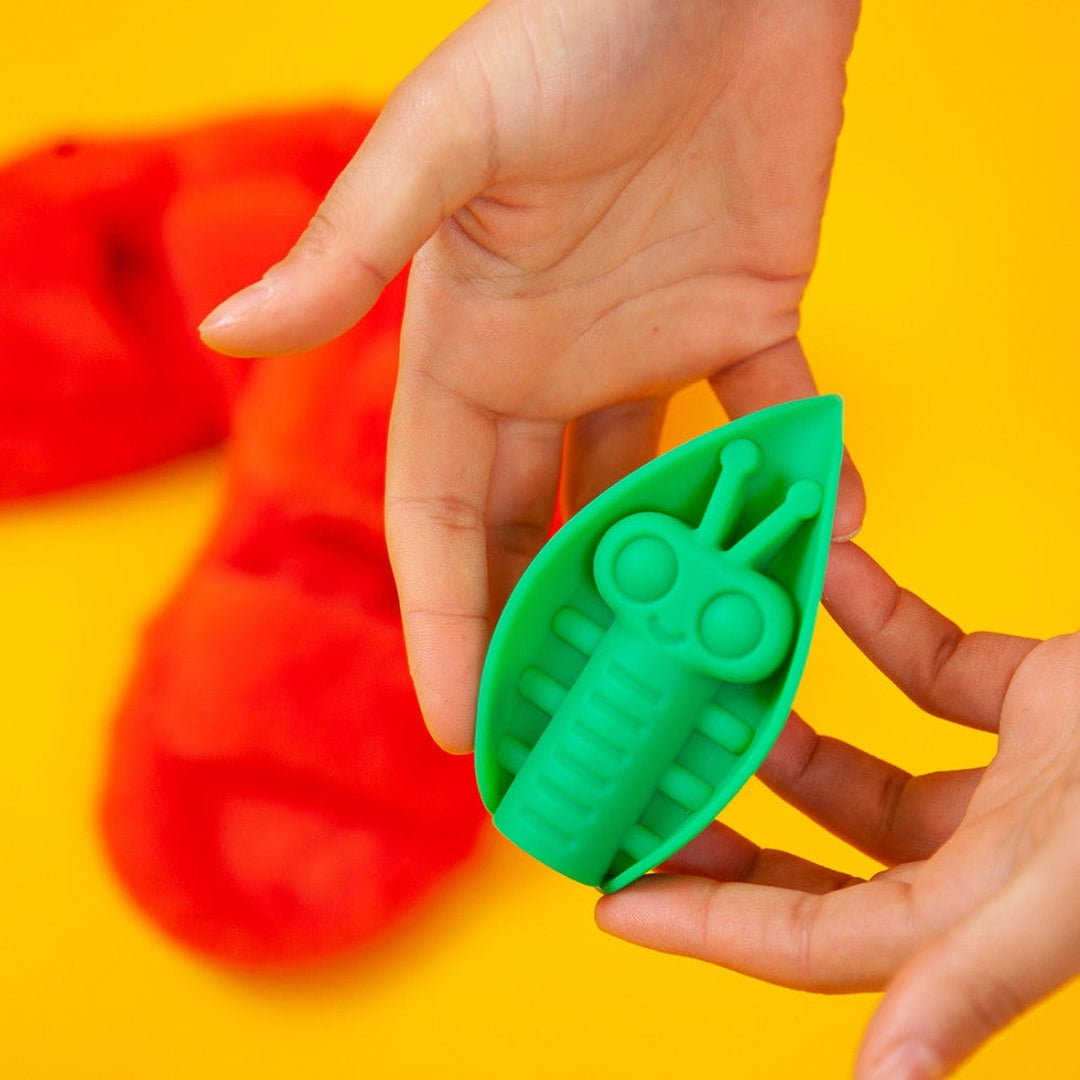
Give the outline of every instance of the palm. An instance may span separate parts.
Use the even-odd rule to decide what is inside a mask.
[[[843,67],[854,27],[850,6],[831,4],[697,3],[661,6],[611,0],[591,6],[502,4],[488,9],[445,49],[422,79],[440,81],[451,64],[464,99],[488,102],[485,174],[463,185],[480,189],[418,254],[413,273],[407,362],[423,368],[454,392],[504,415],[564,421],[619,402],[662,395],[792,337],[799,304],[812,265],[841,110]],[[493,58],[482,49],[496,39],[503,49]]]

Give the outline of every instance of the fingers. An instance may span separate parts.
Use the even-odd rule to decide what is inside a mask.
[[[799,339],[792,337],[721,371],[711,377],[710,383],[729,417],[733,419],[749,412],[787,401],[815,396],[817,390]],[[842,466],[832,535],[838,540],[847,540],[856,535],[861,527],[866,508],[865,491],[862,481],[849,455],[845,451]]]
[[[413,368],[400,373],[391,422],[387,461],[386,527],[388,547],[397,582],[410,665],[422,711],[435,740],[451,752],[466,752],[471,748],[477,688],[490,630],[486,545],[488,488],[497,452],[497,420]]]
[[[868,658],[919,706],[934,715],[986,730],[997,730],[1004,695],[1017,666],[1039,642],[1030,639],[990,633],[966,634],[956,625],[909,591],[901,588],[872,558],[853,544],[833,545],[826,576],[824,602],[832,617]]]
[[[563,508],[568,517],[620,479],[655,456],[663,427],[665,407],[664,400],[648,399],[628,403],[591,413],[578,420],[570,427],[566,443]]]
[[[491,612],[494,620],[519,578],[550,534],[562,466],[564,426],[558,422],[501,418],[497,425],[497,450],[490,482],[486,512],[487,558]]]
[[[787,401],[815,396],[817,389],[799,340],[793,336],[718,372],[710,378],[710,384],[729,417],[734,418],[765,407]]]
[[[447,749],[462,753],[471,749],[477,690],[492,623],[519,577],[549,535],[561,472],[563,424],[497,417],[452,391],[423,371],[409,366],[401,369],[389,439],[386,508],[387,541],[397,582],[410,664],[423,714],[435,739]]]
[[[883,877],[823,894],[769,885],[719,882],[702,878],[660,874],[647,877],[597,903],[596,918],[601,930],[660,951],[699,958],[783,986],[825,992],[849,992],[879,989],[921,941],[924,933],[914,917],[907,884]]]
[[[1064,983],[1080,969],[1080,914],[1075,901],[1075,883],[1080,873],[1074,846],[1063,834],[1063,843],[1047,845],[1020,876],[954,928],[935,940],[905,966],[889,988],[865,1035],[855,1070],[856,1080],[933,1080],[946,1075],[993,1034],[1028,1007]],[[1073,822],[1063,822],[1062,834],[1073,828]]]
[[[983,771],[976,769],[914,777],[903,770],[836,739],[820,736],[794,713],[756,774],[777,794],[842,839],[888,866],[928,858],[952,835],[961,820]]]
[[[780,850],[762,848],[718,821],[713,823],[680,851],[665,862],[661,868],[664,873],[699,876],[720,881],[739,881],[822,894],[858,883],[859,879]]]
[[[288,256],[257,282],[227,300],[208,316],[200,329],[205,341],[217,350],[236,355],[266,355],[310,349],[344,332],[369,309],[382,290],[441,223],[483,187],[490,167],[490,149],[482,130],[482,111],[472,106],[477,72],[468,64],[455,71],[443,52],[437,52],[398,87],[352,161],[337,179],[313,220]]]

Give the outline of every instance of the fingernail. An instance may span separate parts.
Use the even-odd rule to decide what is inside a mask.
[[[844,543],[852,540],[861,532],[861,523],[859,526],[852,530],[841,535],[833,536],[832,538],[832,542],[837,543]]]
[[[903,1043],[895,1048],[870,1071],[866,1080],[941,1080],[945,1075],[945,1069],[938,1055],[921,1043]]]
[[[245,320],[262,308],[274,295],[274,285],[268,276],[241,290],[216,307],[202,322],[198,328],[200,333],[212,332]]]

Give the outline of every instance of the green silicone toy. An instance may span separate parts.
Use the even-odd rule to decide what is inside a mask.
[[[833,395],[789,403],[746,416],[670,451],[619,482],[568,521],[537,556],[517,585],[494,632],[481,681],[477,723],[476,766],[480,792],[497,828],[524,850],[573,879],[613,892],[650,870],[705,828],[759,766],[787,719],[807,656],[823,582],[842,453],[842,401]]]

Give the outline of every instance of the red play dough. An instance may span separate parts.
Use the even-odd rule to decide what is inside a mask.
[[[215,304],[256,277],[285,253],[310,218],[331,183],[369,130],[375,114],[344,107],[231,120],[167,136],[61,142],[28,154],[0,168],[0,462],[0,499],[36,494],[119,474],[219,441],[228,429],[233,402],[250,364],[219,357],[200,343],[194,327]]]
[[[102,806],[105,839],[115,868],[138,903],[171,935],[217,958],[248,965],[286,964],[355,948],[386,927],[470,852],[483,817],[468,761],[439,752],[423,727],[408,676],[395,593],[382,533],[384,451],[403,297],[400,279],[353,334],[310,354],[260,363],[242,400],[229,453],[226,497],[218,527],[184,583],[149,629],[115,727]]]

